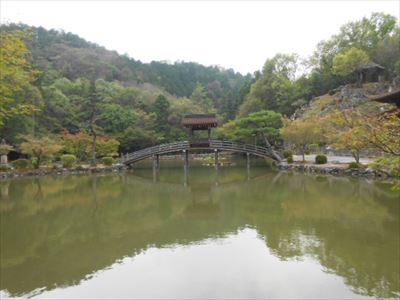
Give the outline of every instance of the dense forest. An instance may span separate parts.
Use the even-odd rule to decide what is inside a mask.
[[[188,113],[216,113],[222,129],[217,131],[216,135],[242,140],[244,135],[251,136],[252,130],[272,139],[272,143],[281,139],[279,128],[288,123],[281,120],[268,124],[269,120],[276,120],[276,116],[290,116],[300,107],[304,106],[317,96],[330,93],[339,86],[355,82],[357,78],[357,68],[362,64],[373,62],[385,67],[385,78],[389,81],[400,75],[400,30],[396,17],[376,12],[369,17],[343,25],[338,33],[319,43],[312,56],[303,58],[294,53],[289,54],[279,53],[267,59],[262,69],[251,74],[243,75],[231,69],[225,70],[216,66],[207,67],[193,62],[176,62],[172,64],[161,62],[144,63],[87,41],[72,33],[19,24],[1,24],[1,85],[0,136],[16,149],[23,152],[24,147],[43,137],[49,137],[48,142],[61,139],[61,146],[52,149],[58,153],[71,153],[83,160],[89,157],[91,143],[98,142],[97,156],[114,156],[159,143],[185,139],[186,135],[180,125],[182,117]],[[24,153],[33,153],[27,149]]]

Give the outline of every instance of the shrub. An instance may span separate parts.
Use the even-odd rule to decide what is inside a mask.
[[[0,172],[6,172],[12,169],[11,168],[11,167],[7,165],[0,165]]]
[[[294,162],[293,157],[294,156],[291,156],[287,158],[287,163],[293,163]]]
[[[61,158],[62,164],[64,168],[70,168],[75,164],[76,160],[76,156],[71,154],[65,154],[61,156]]]
[[[358,163],[354,162],[350,162],[348,166],[349,169],[358,169],[360,166]]]
[[[114,160],[112,157],[106,156],[108,157],[103,157],[102,159],[102,163],[107,166],[111,166],[113,164]]]
[[[84,171],[85,169],[82,165],[78,165],[77,167],[76,165],[76,170],[79,171]]]
[[[335,91],[333,90],[329,90],[328,94],[330,95],[334,95],[335,93]]]
[[[293,156],[293,152],[290,150],[284,150],[283,153],[284,158],[286,158],[286,159]]]
[[[30,165],[30,161],[28,159],[20,158],[22,159],[18,159],[11,162],[11,164],[15,167],[13,168],[20,169],[25,169],[29,167]]]
[[[315,159],[315,163],[318,164],[326,164],[327,162],[327,156],[322,154],[320,154],[316,156]]]

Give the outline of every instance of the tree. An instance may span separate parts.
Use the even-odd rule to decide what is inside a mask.
[[[324,131],[320,119],[316,117],[306,119],[299,119],[291,120],[287,118],[284,119],[284,126],[281,130],[281,133],[285,141],[286,141],[290,144],[294,145],[295,148],[299,150],[301,154],[304,162],[305,160],[305,153],[308,148],[311,144],[317,144],[325,141]]]
[[[241,118],[231,121],[227,123],[222,127],[221,132],[225,135],[235,140],[247,140],[253,137],[261,136],[264,141],[265,145],[271,152],[274,157],[277,161],[281,160],[280,156],[275,152],[273,148],[273,144],[279,139],[280,135],[279,129],[283,126],[281,114],[271,111],[264,110],[262,111],[250,114],[248,117]]]
[[[333,74],[344,76],[348,75],[356,71],[357,71],[358,75],[358,85],[361,85],[362,81],[361,67],[370,60],[366,52],[355,47],[351,47],[351,48],[339,53],[334,57],[333,62],[333,66],[332,68]]]
[[[298,56],[295,54],[278,54],[272,58],[267,60],[264,65],[262,75],[251,85],[250,92],[240,107],[239,112],[239,116],[243,117],[250,113],[258,111],[261,109],[273,110],[281,113],[288,114],[292,113],[294,109],[290,104],[296,100],[296,93],[295,78],[298,66]]]
[[[102,157],[110,157],[117,156],[118,154],[118,148],[120,144],[119,141],[113,138],[104,137],[100,137],[97,142],[97,156],[101,158]]]
[[[16,114],[29,114],[35,107],[25,99],[20,99],[17,94],[21,92],[34,81],[38,72],[34,70],[28,60],[29,52],[24,41],[27,37],[27,34],[21,31],[7,32],[2,30],[0,33],[0,48],[1,48],[0,63],[0,128],[3,126],[5,121]]]
[[[190,97],[191,100],[202,108],[204,112],[212,112],[213,108],[212,100],[208,97],[207,92],[203,86],[199,83],[197,83],[195,88],[192,93]]]
[[[19,146],[21,152],[29,155],[34,159],[33,164],[37,169],[41,165],[43,158],[50,157],[59,152],[63,148],[56,139],[49,136],[39,137],[35,137],[31,135],[25,135],[20,137],[23,141]]]
[[[397,112],[391,113],[389,112],[382,115],[372,115],[363,117],[364,138],[369,145],[371,147],[383,152],[384,153],[391,156],[400,156],[400,117]]]
[[[164,134],[164,135],[167,134],[168,130],[168,120],[170,103],[164,95],[160,94],[156,99],[154,103],[154,110],[153,110],[156,115],[156,120],[155,124],[156,126],[156,130]]]
[[[62,136],[63,151],[67,153],[75,155],[78,161],[82,161],[86,159],[90,151],[90,149],[91,139],[89,135],[83,132],[75,133],[77,134],[72,134],[65,130]]]
[[[357,164],[359,163],[361,151],[367,149],[369,145],[365,137],[366,131],[361,113],[353,108],[345,111],[334,110],[325,117],[326,122],[325,123],[328,127],[328,135],[329,143],[334,147],[340,149],[345,149],[350,150]]]

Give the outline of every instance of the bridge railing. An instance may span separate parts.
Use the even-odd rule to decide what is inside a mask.
[[[210,144],[210,148],[223,149],[230,150],[238,150],[242,152],[246,152],[257,153],[263,155],[265,155],[270,154],[270,150],[268,148],[259,146],[241,143],[229,141],[213,140],[212,140]]]
[[[166,144],[163,144],[147,148],[140,150],[134,152],[123,156],[120,160],[121,163],[128,162],[132,162],[147,158],[159,154],[163,154],[177,152],[185,150],[195,149],[197,148],[190,147],[190,143],[187,141],[180,142]],[[270,156],[271,154],[270,150],[267,148],[254,145],[239,143],[230,141],[218,140],[211,140],[208,148],[202,148],[200,149],[219,150],[231,151],[240,152],[246,152],[257,155],[264,156]]]
[[[121,156],[120,162],[130,161],[143,158],[149,157],[156,154],[170,153],[184,150],[189,149],[189,143],[186,141],[182,141],[184,142],[179,142],[166,144],[162,144],[155,146],[150,147],[127,154],[122,157]]]

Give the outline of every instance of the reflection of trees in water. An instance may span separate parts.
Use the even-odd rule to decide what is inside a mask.
[[[223,236],[247,225],[255,227],[264,238],[272,253],[284,260],[311,255],[330,271],[339,275],[360,294],[385,297],[392,296],[389,291],[398,291],[398,250],[399,202],[396,195],[378,184],[371,184],[363,180],[351,180],[340,178],[268,173],[264,177],[249,181],[239,181],[240,174],[227,171],[219,176],[221,185],[217,187],[202,178],[196,181],[192,170],[193,179],[187,188],[180,184],[156,183],[130,175],[111,175],[52,177],[11,181],[8,189],[9,199],[1,198],[0,209],[2,222],[1,235],[2,241],[8,241],[1,244],[1,289],[6,289],[13,295],[21,295],[42,286],[51,288],[57,285],[68,285],[75,284],[97,270],[101,270],[123,257],[138,254],[151,245],[159,247],[177,243],[184,244],[195,242],[206,238]],[[35,201],[32,196],[38,193],[38,179],[40,184],[40,201]]]
[[[257,191],[257,187],[250,190],[245,193],[255,201],[239,201],[245,207],[240,211],[248,212],[259,232],[264,235],[268,246],[274,253],[283,259],[299,258],[305,255],[311,255],[331,271],[343,277],[348,285],[352,286],[357,293],[373,296],[384,297],[393,297],[392,291],[399,291],[399,203],[396,194],[392,193],[390,198],[379,198],[374,195],[382,195],[377,186],[368,184],[363,180],[349,180],[334,177],[318,178],[311,176],[289,175],[282,178],[282,182],[270,187],[264,195],[255,192],[249,195],[250,191]],[[238,191],[238,198],[243,196],[240,191]]]

